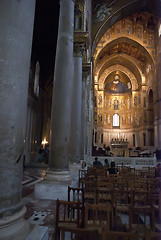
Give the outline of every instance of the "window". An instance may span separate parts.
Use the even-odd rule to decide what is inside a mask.
[[[116,128],[120,126],[119,119],[119,115],[118,114],[114,114],[113,117],[113,127],[117,127]]]

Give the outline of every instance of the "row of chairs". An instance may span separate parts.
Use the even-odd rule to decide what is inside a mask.
[[[111,205],[109,204],[86,204],[85,206],[81,205],[79,201],[74,202],[72,201],[68,201],[58,200],[57,198],[56,209],[56,216],[55,235],[55,239],[57,240],[61,239],[63,229],[69,229],[71,228],[76,229],[78,228],[85,229],[88,231],[97,230],[98,233],[101,234],[103,230],[109,230],[111,229],[112,217],[112,212]]]
[[[89,196],[84,195],[85,189],[83,188],[74,188],[68,187],[68,201],[74,200],[78,199],[82,204],[82,206],[89,203],[96,204],[110,204],[112,213],[112,216],[116,216],[118,212],[126,213],[129,214],[129,220],[131,227],[132,225],[132,219],[134,218],[133,213],[138,214],[142,213],[146,221],[146,218],[150,218],[150,226],[154,231],[155,227],[154,225],[155,219],[155,205],[152,204],[150,194],[148,191],[138,191],[120,190],[104,190],[102,189],[98,191],[98,197],[96,203],[92,198],[92,195],[87,195]],[[92,199],[93,201],[88,201]],[[134,201],[135,198],[135,203]]]
[[[124,240],[125,239],[135,239],[133,238],[136,234],[138,239],[149,239],[153,240],[157,239],[161,239],[161,232],[154,231],[152,224],[154,220],[146,218],[148,212],[150,217],[151,208],[142,208],[138,207],[130,208],[129,213],[129,222],[128,227],[120,232],[119,227],[118,229],[115,222],[114,224],[114,219],[112,215],[112,210],[110,204],[86,204],[84,210],[78,201],[76,202],[69,201],[57,200],[56,222],[55,235],[56,240],[61,240],[65,239],[65,232],[70,232],[77,231],[74,233],[80,235],[86,233],[90,237],[86,239],[90,239],[95,231],[98,232],[93,235],[98,237],[93,239],[97,239],[108,240],[107,236],[112,236],[111,240],[114,239]],[[153,236],[153,238],[148,238],[145,236]],[[143,217],[143,221],[140,217],[141,214]],[[73,239],[72,236],[68,239]],[[106,234],[108,230],[108,235]],[[82,238],[78,238],[79,240]]]
[[[160,185],[161,180],[156,173],[156,167],[146,167],[141,170],[137,170],[124,167],[120,168],[119,174],[107,175],[106,174],[107,167],[103,167],[99,168],[90,167],[89,169],[84,171],[80,170],[79,175],[79,184],[84,188],[85,202],[88,197],[90,201],[96,203],[105,202],[111,202],[114,207],[115,211],[123,211],[128,213],[134,210],[134,206],[138,206],[141,208],[146,207],[144,212],[151,215],[153,225],[159,232],[161,229],[161,190],[161,183]],[[159,219],[159,224],[155,223],[156,215]],[[149,206],[151,212],[149,214]],[[132,209],[129,212],[129,208]]]
[[[99,171],[91,167],[90,170],[83,170],[79,171],[79,183],[77,188],[72,187],[68,187],[68,201],[57,200],[56,211],[55,240],[62,240],[66,239],[75,240],[89,239],[94,240],[126,240],[135,239],[141,240],[145,239],[152,240],[156,240],[161,239],[161,233],[155,231],[160,231],[160,228],[156,229],[155,218],[156,220],[156,211],[158,215],[158,209],[159,203],[158,196],[160,196],[160,191],[152,187],[147,188],[147,183],[155,182],[155,178],[152,176],[153,171],[150,172],[150,178],[145,174],[145,169],[143,174],[136,173],[137,180],[133,182],[134,170],[122,173],[116,176],[110,177],[105,174],[106,168],[99,169]],[[119,212],[126,213],[128,217],[128,223],[122,224],[117,217]],[[138,182],[140,178],[142,183],[146,183],[146,188],[142,187],[137,187],[133,184]],[[133,186],[127,188],[126,185],[130,178],[131,175]],[[103,173],[106,180],[102,181]],[[97,172],[97,175],[92,173]],[[93,174],[96,178],[94,180]]]
[[[92,231],[84,229],[78,228],[73,229],[71,228],[65,229],[67,228],[62,228],[62,235],[61,240],[67,240],[65,239],[76,240],[116,240],[160,240],[161,238],[161,233],[151,232],[146,232],[145,238],[141,238],[138,234],[134,233],[121,232],[107,231],[102,231],[101,238],[96,230],[92,230]]]
[[[122,185],[117,183],[115,184],[103,182],[99,182],[91,181],[84,180],[82,183],[82,188],[77,188],[79,189],[83,189],[83,200],[84,202],[93,203],[101,203],[110,202],[113,206],[117,206],[120,202],[120,205],[134,206],[137,205],[159,205],[159,200],[161,197],[161,192],[157,190],[148,189],[150,190],[138,187],[127,189],[124,186],[127,184],[122,183]]]

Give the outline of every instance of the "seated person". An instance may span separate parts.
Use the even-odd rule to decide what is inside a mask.
[[[112,174],[117,174],[118,172],[118,170],[115,166],[115,162],[113,161],[111,161],[111,163],[110,167],[107,171],[107,173]]]
[[[95,161],[93,162],[93,166],[102,166],[102,164],[98,159],[98,157],[95,157]]]
[[[105,159],[104,162],[104,166],[110,167],[109,166],[109,164],[108,159]]]

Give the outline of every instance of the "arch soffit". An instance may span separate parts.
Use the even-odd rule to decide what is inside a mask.
[[[104,70],[104,71],[101,75],[98,82],[101,83],[105,84],[104,83],[105,81],[108,76],[109,75],[114,71],[120,71],[126,74],[129,79],[130,79],[132,87],[132,90],[137,90],[138,88],[138,83],[136,78],[132,72],[130,71],[129,70],[129,69],[121,65],[117,65],[119,64],[115,65],[114,65]]]
[[[142,67],[140,66],[138,66],[137,62],[131,57],[128,56],[128,57],[124,54],[119,54],[119,57],[116,53],[116,55],[114,55],[109,59],[110,58],[103,60],[105,61],[100,62],[95,71],[95,76],[97,75],[99,80],[100,75],[104,72],[104,70],[113,65],[117,65],[116,64],[124,66],[129,69],[129,71],[133,72],[133,73],[140,83],[141,83],[141,77],[142,73],[140,68]]]
[[[139,49],[140,52],[146,57],[147,63],[151,64],[153,69],[154,69],[154,61],[151,56],[150,54],[145,47],[140,44],[140,43],[135,40],[128,37],[119,37],[121,38],[117,38],[109,42],[104,46],[103,45],[102,50],[100,47],[100,50],[95,60],[95,66],[96,66],[98,62],[101,57],[107,50],[109,48],[115,45],[116,44],[120,43],[124,43],[124,42],[133,46]],[[125,54],[123,54],[128,56],[130,57],[129,55]],[[134,57],[133,57],[133,59],[138,59]],[[145,62],[144,64],[146,64]]]
[[[117,55],[116,56],[112,56],[110,60],[105,62],[104,65],[103,64],[100,68],[99,67],[95,73],[95,76],[97,79],[99,83],[101,77],[104,72],[105,71],[109,68],[113,66],[119,66],[119,69],[125,72],[126,73],[128,72],[131,73],[126,75],[130,76],[130,80],[131,78],[131,77],[134,79],[137,79],[137,87],[135,88],[139,88],[141,86],[142,80],[142,74],[139,68],[135,65],[134,61],[131,61],[134,59],[127,58],[129,59],[122,57],[124,56],[119,56],[119,59]],[[135,85],[136,87],[136,84]]]

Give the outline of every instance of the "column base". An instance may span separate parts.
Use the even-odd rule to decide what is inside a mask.
[[[29,240],[33,239],[42,240],[47,240],[48,238],[48,227],[40,226],[31,223],[24,219],[24,215],[26,211],[26,207],[23,207],[23,209],[17,213],[9,217],[4,218],[0,220],[0,240]]]
[[[29,232],[30,226],[29,226],[30,224],[23,218],[26,211],[26,209],[24,206],[23,209],[17,213],[12,216],[4,218],[0,220],[0,240],[10,240],[8,239],[17,240],[21,240],[25,239],[25,238]]]
[[[67,183],[71,181],[72,179],[70,171],[65,171],[67,170],[62,171],[58,171],[51,170],[47,171],[47,174],[45,178],[46,181],[50,181],[63,182],[63,183],[66,182],[67,182]]]
[[[49,199],[53,200],[54,199],[58,199],[67,200],[67,191],[68,185],[70,185],[72,181],[72,177],[70,171],[55,171],[49,170],[47,173],[47,174],[43,181],[36,184],[35,183],[35,188],[34,195],[35,193],[35,198],[44,199]]]

